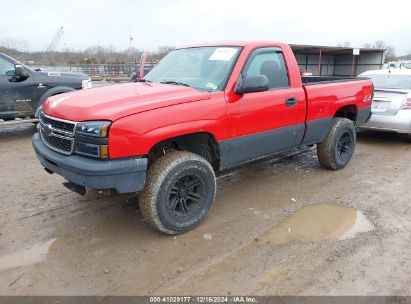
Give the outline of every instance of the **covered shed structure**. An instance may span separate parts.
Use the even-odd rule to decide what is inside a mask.
[[[385,57],[385,49],[363,48],[341,47],[308,45],[290,44],[291,47],[296,57],[300,70],[310,72],[316,76],[355,76],[368,70],[380,69],[383,68]]]

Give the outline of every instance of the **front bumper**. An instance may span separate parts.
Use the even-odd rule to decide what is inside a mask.
[[[32,139],[32,143],[37,156],[41,163],[46,169],[62,176],[71,182],[85,187],[97,189],[114,189],[121,193],[140,192],[144,187],[147,168],[147,158],[134,158],[103,160],[98,160],[76,155],[67,156],[53,151],[44,145],[37,132]]]
[[[371,118],[368,122],[361,126],[361,129],[372,130],[376,130],[393,132],[402,133],[411,133],[411,110],[399,110],[396,115],[380,115],[376,113],[373,113]]]

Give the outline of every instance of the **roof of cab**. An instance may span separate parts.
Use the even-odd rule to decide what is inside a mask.
[[[204,47],[221,46],[244,47],[248,46],[253,48],[255,47],[274,46],[278,46],[289,45],[283,42],[269,41],[223,41],[221,42],[213,42],[198,44],[189,45],[181,47],[180,48]]]

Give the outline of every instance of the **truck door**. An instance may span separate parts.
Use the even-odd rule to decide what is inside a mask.
[[[0,119],[11,119],[17,117],[29,116],[33,114],[33,110],[30,104],[32,101],[35,91],[34,80],[29,71],[28,70],[30,76],[26,78],[20,78],[15,75],[14,63],[9,61],[2,57],[0,57]]]
[[[227,103],[228,125],[231,139],[227,140],[225,149],[229,150],[229,161],[232,165],[292,148],[299,145],[303,137],[305,129],[305,96],[300,88],[291,87],[287,66],[281,48],[271,47],[267,48],[258,48],[251,53],[244,66],[241,78],[250,75],[265,75],[269,81],[269,91],[243,94],[237,101]]]

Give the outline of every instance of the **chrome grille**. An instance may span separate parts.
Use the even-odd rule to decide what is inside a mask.
[[[40,136],[44,144],[51,149],[64,154],[69,155],[73,153],[74,145],[74,137],[76,122],[68,121],[48,116],[43,113],[40,113],[39,118],[39,130]]]
[[[74,135],[74,130],[76,123],[60,119],[53,118],[49,116],[48,116],[41,112],[40,115],[40,122],[44,125],[50,125],[51,127],[57,131],[64,132]]]

